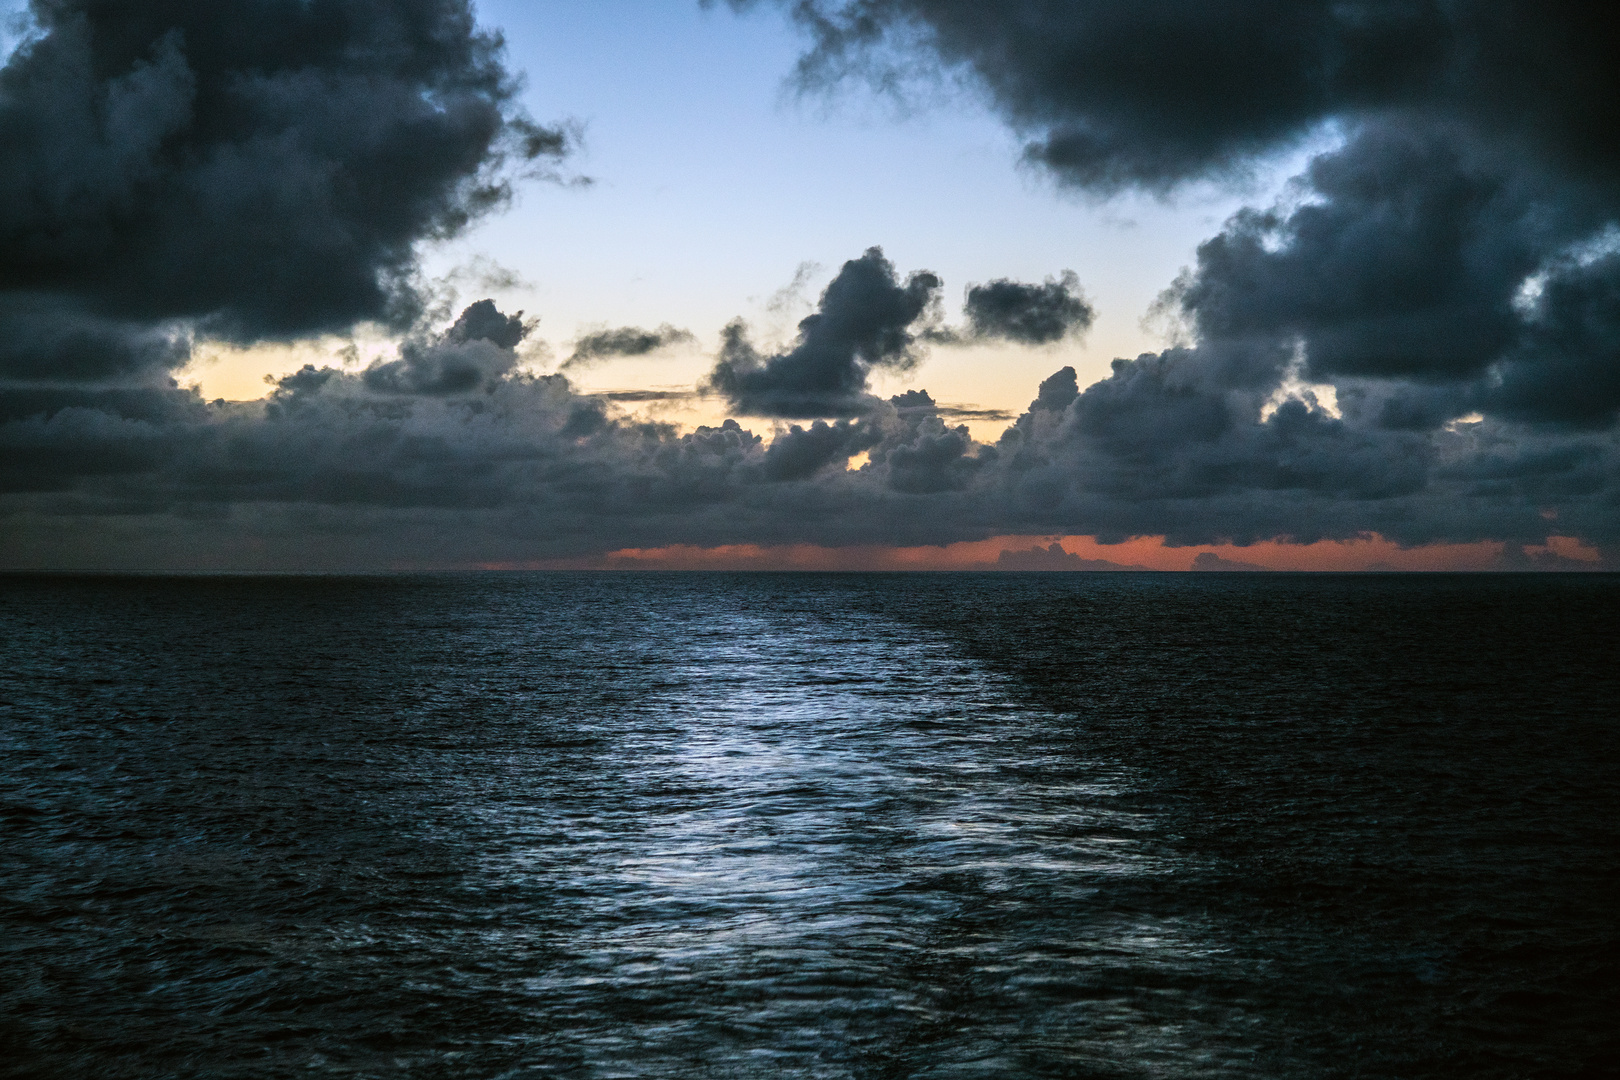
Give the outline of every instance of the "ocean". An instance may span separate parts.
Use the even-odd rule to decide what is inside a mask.
[[[1620,1075],[1620,575],[956,574],[491,574],[382,576],[1,576],[0,589],[0,1071],[14,1077],[965,1077],[1595,1077]]]

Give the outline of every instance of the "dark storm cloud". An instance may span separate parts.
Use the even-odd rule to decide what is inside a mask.
[[[882,538],[924,542],[939,535],[943,515],[974,473],[976,448],[963,429],[949,429],[932,413],[906,417],[881,400],[860,420],[790,427],[767,443],[732,420],[687,434],[608,413],[600,400],[575,393],[563,376],[532,376],[510,369],[452,393],[414,379],[418,352],[478,346],[510,352],[518,323],[481,303],[469,309],[455,327],[428,340],[404,342],[399,360],[358,373],[311,365],[282,379],[266,402],[206,405],[192,397],[189,414],[136,422],[85,408],[0,425],[0,458],[28,466],[0,472],[9,483],[5,548],[13,562],[28,550],[58,559],[139,519],[143,534],[178,542],[170,523],[187,522],[188,537],[230,537],[240,558],[242,537],[305,533],[302,547],[283,546],[281,559],[330,562],[344,545],[361,565],[433,551],[467,557],[558,555],[640,544],[754,542],[872,543]],[[52,522],[91,523],[66,547]],[[847,460],[864,449],[879,461],[851,472]],[[114,545],[113,554],[115,560],[136,549]]]
[[[1200,351],[1184,350],[1115,363],[1115,375],[1079,393],[1073,393],[1072,372],[1061,372],[1042,386],[1042,395],[998,443],[1014,475],[1026,477],[1032,494],[1059,504],[1077,499],[1112,505],[1108,512],[1125,534],[1169,533],[1190,543],[1224,536],[1252,540],[1264,537],[1283,499],[1293,502],[1296,532],[1311,533],[1312,503],[1355,504],[1412,495],[1424,490],[1436,452],[1420,435],[1363,428],[1304,400],[1282,400],[1267,414],[1268,391],[1262,387],[1246,392],[1230,390]],[[1307,538],[1333,534],[1332,528]]]
[[[1489,417],[1427,431],[1391,430],[1380,423],[1378,398],[1341,392],[1336,409],[1305,385],[1233,387],[1232,364],[1219,362],[1217,348],[1201,347],[1117,362],[1114,376],[1080,393],[1060,412],[1033,406],[996,444],[1001,511],[1024,521],[1029,532],[1083,531],[1106,539],[1165,534],[1172,543],[1251,542],[1283,536],[1300,542],[1350,538],[1374,532],[1404,544],[1495,539],[1537,545],[1549,534],[1580,536],[1612,551],[1620,537],[1620,518],[1613,511],[1620,492],[1620,459],[1612,434],[1531,427]]]
[[[1583,426],[1608,425],[1620,409],[1620,317],[1620,239],[1606,223],[1620,208],[1586,185],[1571,187],[1557,178],[1479,148],[1459,148],[1441,135],[1371,128],[1341,150],[1315,160],[1304,177],[1315,200],[1290,211],[1243,211],[1218,235],[1200,246],[1196,270],[1173,290],[1175,299],[1206,343],[1297,341],[1307,377],[1377,392],[1383,402],[1382,422],[1391,427],[1434,428],[1472,409],[1516,420]]]
[[[134,377],[183,365],[190,358],[191,334],[183,325],[142,323],[105,318],[61,299],[33,294],[0,294],[0,381],[30,381],[50,383],[95,383]]]
[[[1448,379],[1477,374],[1517,338],[1522,321],[1511,304],[1517,287],[1538,266],[1540,252],[1577,234],[1579,214],[1535,214],[1535,192],[1486,161],[1468,159],[1443,140],[1375,129],[1358,137],[1343,151],[1313,160],[1306,174],[1315,201],[1286,214],[1245,210],[1199,249],[1197,273],[1179,297],[1205,339],[1233,340],[1259,336],[1296,335],[1308,340],[1311,374],[1324,378],[1338,375]]]
[[[1608,233],[1608,251],[1588,259],[1562,259],[1530,281],[1534,291],[1521,296],[1526,327],[1489,378],[1470,390],[1469,401],[1485,412],[1527,422],[1555,422],[1577,427],[1608,427],[1620,412],[1620,234]]]
[[[1078,378],[1073,366],[1066,366],[1040,383],[1037,389],[1037,396],[1030,406],[1031,411],[1062,412],[1079,396]]]
[[[1038,285],[1001,279],[967,289],[965,309],[971,335],[977,338],[996,338],[1027,345],[1049,344],[1086,330],[1096,318],[1095,310],[1081,293],[1077,276],[1068,270],[1060,277]]]
[[[936,313],[941,280],[925,270],[912,273],[903,282],[879,248],[873,247],[858,259],[847,261],[821,296],[818,310],[799,322],[796,344],[786,352],[763,357],[747,339],[745,327],[737,321],[726,328],[719,359],[709,382],[741,414],[793,418],[846,417],[866,412],[874,401],[867,392],[867,378],[874,366],[903,371],[916,365],[917,324]]]
[[[692,343],[696,338],[691,332],[666,323],[652,330],[635,327],[611,328],[583,335],[575,343],[572,353],[562,366],[563,371],[616,357],[633,357],[642,356],[676,345]]]
[[[32,360],[6,362],[6,372],[31,377],[96,377],[175,357],[132,357],[155,325],[185,319],[238,341],[345,329],[358,319],[400,320],[415,312],[413,244],[451,233],[507,197],[502,162],[554,158],[567,149],[564,134],[526,122],[510,104],[515,85],[501,64],[499,39],[477,31],[465,0],[256,0],[252,3],[185,0],[40,0],[32,8],[36,30],[0,73],[0,290],[5,336],[34,354]],[[73,338],[123,325],[132,341],[88,349],[72,347]]]
[[[908,390],[890,398],[890,402],[900,415],[923,414],[937,414],[941,409],[926,390]]]
[[[918,47],[971,74],[1014,126],[1031,134],[1030,155],[1073,182],[1093,188],[1162,187],[1194,177],[1241,170],[1258,154],[1288,143],[1326,122],[1390,115],[1443,117],[1497,141],[1508,140],[1576,171],[1609,175],[1620,161],[1620,87],[1611,14],[1600,5],[1502,0],[1362,0],[1224,0],[1220,2],[1084,0],[1062,4],[1036,0],[796,0],[790,6],[818,39],[801,71],[824,80],[855,68],[886,76],[913,66],[912,52]]]
[[[423,306],[412,287],[415,243],[449,235],[507,198],[509,176],[566,152],[565,134],[530,123],[512,105],[515,83],[502,66],[500,40],[477,30],[462,0],[209,0],[40,0],[31,7],[32,29],[0,74],[0,360],[0,407],[9,489],[62,490],[84,478],[151,474],[130,505],[157,498],[179,481],[166,473],[240,419],[177,388],[168,374],[186,364],[199,334],[243,342],[344,330],[363,318],[406,324]],[[452,394],[510,371],[513,329],[472,325],[482,311],[476,307],[439,340],[417,333],[397,363],[370,374],[393,391]],[[310,367],[277,389],[276,408],[308,397],[327,376]],[[237,468],[253,474],[261,464],[240,456]]]

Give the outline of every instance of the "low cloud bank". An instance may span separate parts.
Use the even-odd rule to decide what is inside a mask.
[[[517,363],[525,322],[480,300],[444,330],[407,335],[396,357],[361,370],[305,366],[258,403],[206,403],[190,391],[157,388],[91,404],[45,407],[0,425],[0,508],[8,525],[0,549],[10,565],[121,565],[136,552],[157,565],[336,565],[560,559],[631,547],[752,545],[938,545],[1008,534],[1090,534],[1106,541],[1153,534],[1183,545],[1357,538],[1373,531],[1400,544],[1496,540],[1548,550],[1524,555],[1527,569],[1549,563],[1548,536],[1578,536],[1614,558],[1619,487],[1614,442],[1607,432],[1551,430],[1493,417],[1424,431],[1383,426],[1376,411],[1345,407],[1337,417],[1305,399],[1270,403],[1276,386],[1258,378],[1244,393],[1203,380],[1208,347],[1119,362],[1112,377],[1083,390],[1067,366],[1042,383],[1030,405],[994,443],[977,442],[922,391],[864,401],[861,414],[754,429],[736,420],[690,432],[625,416],[603,397],[579,393],[563,375],[531,375]],[[1009,568],[1075,567],[1076,555],[1037,546],[996,560]]]

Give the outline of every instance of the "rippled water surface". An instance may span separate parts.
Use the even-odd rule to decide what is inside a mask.
[[[537,575],[431,577],[0,577],[0,1071],[36,1077],[1183,1077],[1620,1076],[1620,581],[1610,576],[979,575]]]

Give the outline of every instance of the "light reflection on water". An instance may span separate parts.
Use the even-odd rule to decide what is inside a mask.
[[[602,1075],[673,1075],[692,1068],[820,1077],[871,1071],[887,1055],[923,1056],[949,1075],[1005,1075],[1005,1070],[1177,1054],[1199,1035],[1158,1023],[1147,1048],[1125,1002],[1071,999],[1092,969],[1214,955],[1191,927],[1093,914],[1089,903],[1105,879],[1168,871],[1141,840],[1150,823],[1110,805],[1128,779],[1121,768],[1081,762],[1054,749],[1049,715],[1016,702],[1006,681],[951,649],[949,641],[847,612],[836,619],[758,615],[693,620],[658,664],[664,686],[626,708],[612,789],[628,798],[621,808],[565,839],[565,859],[548,843],[516,846],[482,862],[481,873],[574,898],[546,915],[552,931],[567,940],[569,960],[527,985],[539,998],[567,1002],[582,1063]],[[553,835],[549,807],[496,810],[486,826],[516,834]]]

